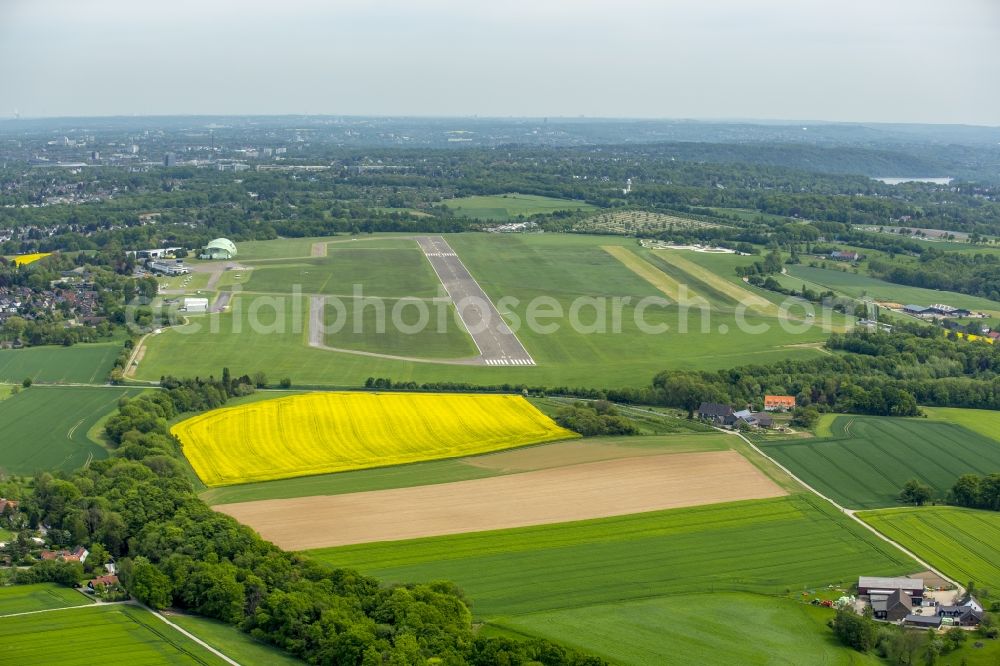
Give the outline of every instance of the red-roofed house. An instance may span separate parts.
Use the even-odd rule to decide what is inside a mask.
[[[764,402],[764,409],[767,411],[786,411],[794,409],[796,406],[796,400],[794,396],[772,395],[765,395]]]
[[[17,510],[19,502],[15,500],[9,500],[4,498],[0,498],[0,514],[2,514],[8,506],[13,510]]]
[[[119,585],[119,578],[115,575],[102,575],[87,582],[87,587],[93,590],[99,585],[102,585],[106,587],[111,587]]]
[[[76,561],[83,563],[89,554],[88,550],[81,546],[78,547],[72,551],[66,550],[57,550],[59,551],[45,550],[41,550],[41,556],[43,560],[60,560],[68,562]]]

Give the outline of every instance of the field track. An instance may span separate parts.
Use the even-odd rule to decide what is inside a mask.
[[[214,507],[257,530],[265,538],[288,550],[296,550],[474,532],[557,523],[740,500],[770,498],[786,494],[736,451],[670,454],[597,462],[504,476],[408,488],[282,500],[267,500],[221,505]]]

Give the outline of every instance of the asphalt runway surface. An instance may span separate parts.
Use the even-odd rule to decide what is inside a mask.
[[[507,366],[518,365],[530,366],[536,363],[504,320],[500,313],[444,238],[440,236],[416,236],[415,240],[424,252],[456,307],[458,312],[479,350],[482,364]]]

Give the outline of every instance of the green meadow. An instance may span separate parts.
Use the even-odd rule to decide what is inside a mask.
[[[798,666],[808,656],[809,663],[835,665],[882,664],[879,659],[846,648],[838,643],[825,625],[835,615],[832,610],[790,599],[751,594],[723,592],[672,596],[544,612],[499,619],[492,624],[508,631],[539,635],[576,647],[614,663],[641,666],[648,664],[784,664]]]
[[[788,266],[788,275],[792,278],[806,281],[855,298],[867,296],[877,300],[926,306],[937,303],[942,303],[975,311],[996,312],[1000,311],[1000,303],[983,298],[959,293],[901,285],[877,279],[861,273],[856,274],[850,269],[846,272],[803,265]]]
[[[944,497],[959,476],[966,473],[986,474],[1000,469],[1000,445],[994,440],[955,424],[920,419],[860,416],[838,416],[832,421],[830,438],[776,441],[763,444],[763,450],[807,483],[844,506],[865,509],[896,506],[898,492],[908,480],[916,478],[933,488],[937,497]]]
[[[147,664],[224,666],[225,662],[161,621],[145,610],[136,606],[116,604],[79,609],[67,609],[0,619],[0,661],[21,666],[48,666],[52,664]]]
[[[305,663],[272,646],[259,641],[236,627],[219,621],[194,615],[182,614],[170,614],[169,618],[171,622],[181,627],[237,662],[249,666],[256,664],[271,666],[287,666],[300,665]]]
[[[945,506],[932,506],[860,512],[858,517],[907,548],[963,585],[973,580],[977,587],[991,592],[994,598],[1000,593],[1000,512]]]
[[[434,297],[444,292],[432,267],[416,244],[411,242],[411,248],[350,247],[343,249],[331,249],[326,257],[306,258],[255,263],[244,289],[251,292],[290,294],[297,288],[302,294],[334,294],[344,296],[354,295],[354,285],[362,285],[364,296],[393,297]]]
[[[122,387],[59,387],[38,385],[22,391],[0,402],[0,465],[8,473],[31,475],[39,471],[71,471],[94,459],[107,458],[107,450],[88,437],[88,432],[98,421],[115,409],[120,398],[138,394],[142,389]]]
[[[19,383],[27,377],[37,382],[56,383],[104,383],[122,347],[121,342],[106,342],[108,343],[79,344],[69,347],[43,346],[9,350],[0,350],[0,381]]]
[[[0,617],[9,615],[78,606],[90,605],[92,601],[76,590],[52,583],[42,583],[38,584],[19,585],[0,587]]]
[[[308,551],[312,557],[334,566],[355,568],[389,582],[454,580],[470,598],[475,619],[486,623],[486,631],[539,635],[567,643],[623,664],[676,663],[799,663],[802,655],[824,655],[824,663],[866,663],[832,644],[822,616],[788,598],[831,585],[845,587],[864,571],[874,575],[897,575],[917,571],[918,565],[811,494],[798,493],[783,498],[720,504],[553,525]],[[718,641],[734,632],[748,640]]]
[[[847,584],[864,570],[874,575],[895,575],[915,570],[915,562],[840,514],[827,503],[809,494],[797,494],[782,498],[711,505],[560,524],[308,551],[316,559],[337,566],[355,568],[390,582],[448,579],[457,583],[472,600],[474,616],[482,619],[582,607],[669,595],[741,591],[773,595],[833,584]]]
[[[479,356],[478,348],[459,317],[453,304],[446,299],[435,302],[416,302],[412,299],[382,299],[377,303],[359,299],[338,299],[336,305],[329,303],[324,308],[323,320],[327,332],[323,340],[329,347],[429,359],[457,359]]]
[[[922,411],[932,420],[956,424],[984,436],[1000,442],[1000,411],[960,408],[921,407]]]
[[[445,200],[443,204],[460,216],[489,221],[504,221],[521,216],[528,217],[534,215],[568,210],[589,211],[597,211],[596,207],[586,202],[535,195],[511,193],[502,195],[481,195]]]

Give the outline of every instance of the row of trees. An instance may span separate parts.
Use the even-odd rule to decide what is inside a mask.
[[[982,477],[975,474],[967,474],[960,476],[948,494],[949,503],[965,507],[1000,511],[1000,473],[992,473]]]
[[[195,495],[182,460],[178,443],[169,433],[167,423],[181,413],[219,407],[231,396],[250,391],[246,375],[237,378],[225,371],[223,379],[163,379],[163,389],[121,401],[117,414],[108,419],[107,434],[115,448],[114,454],[72,474],[39,475],[31,492],[22,498],[21,509],[34,525],[42,523],[63,531],[67,540],[117,557],[121,580],[138,599],[156,608],[175,605],[234,625],[311,663],[348,664],[424,664],[433,658],[444,664],[539,663],[549,665],[595,665],[603,662],[542,640],[517,641],[478,636],[473,630],[468,603],[460,591],[447,582],[386,587],[374,579],[349,570],[333,569],[299,555],[282,551],[230,517],[212,510]],[[81,572],[62,568],[63,583],[78,578]],[[39,564],[36,575],[46,575],[51,564]]]
[[[589,403],[577,402],[560,409],[555,416],[555,421],[561,426],[585,436],[616,435],[631,435],[638,434],[638,429],[627,418],[623,417],[611,403],[601,400]]]

